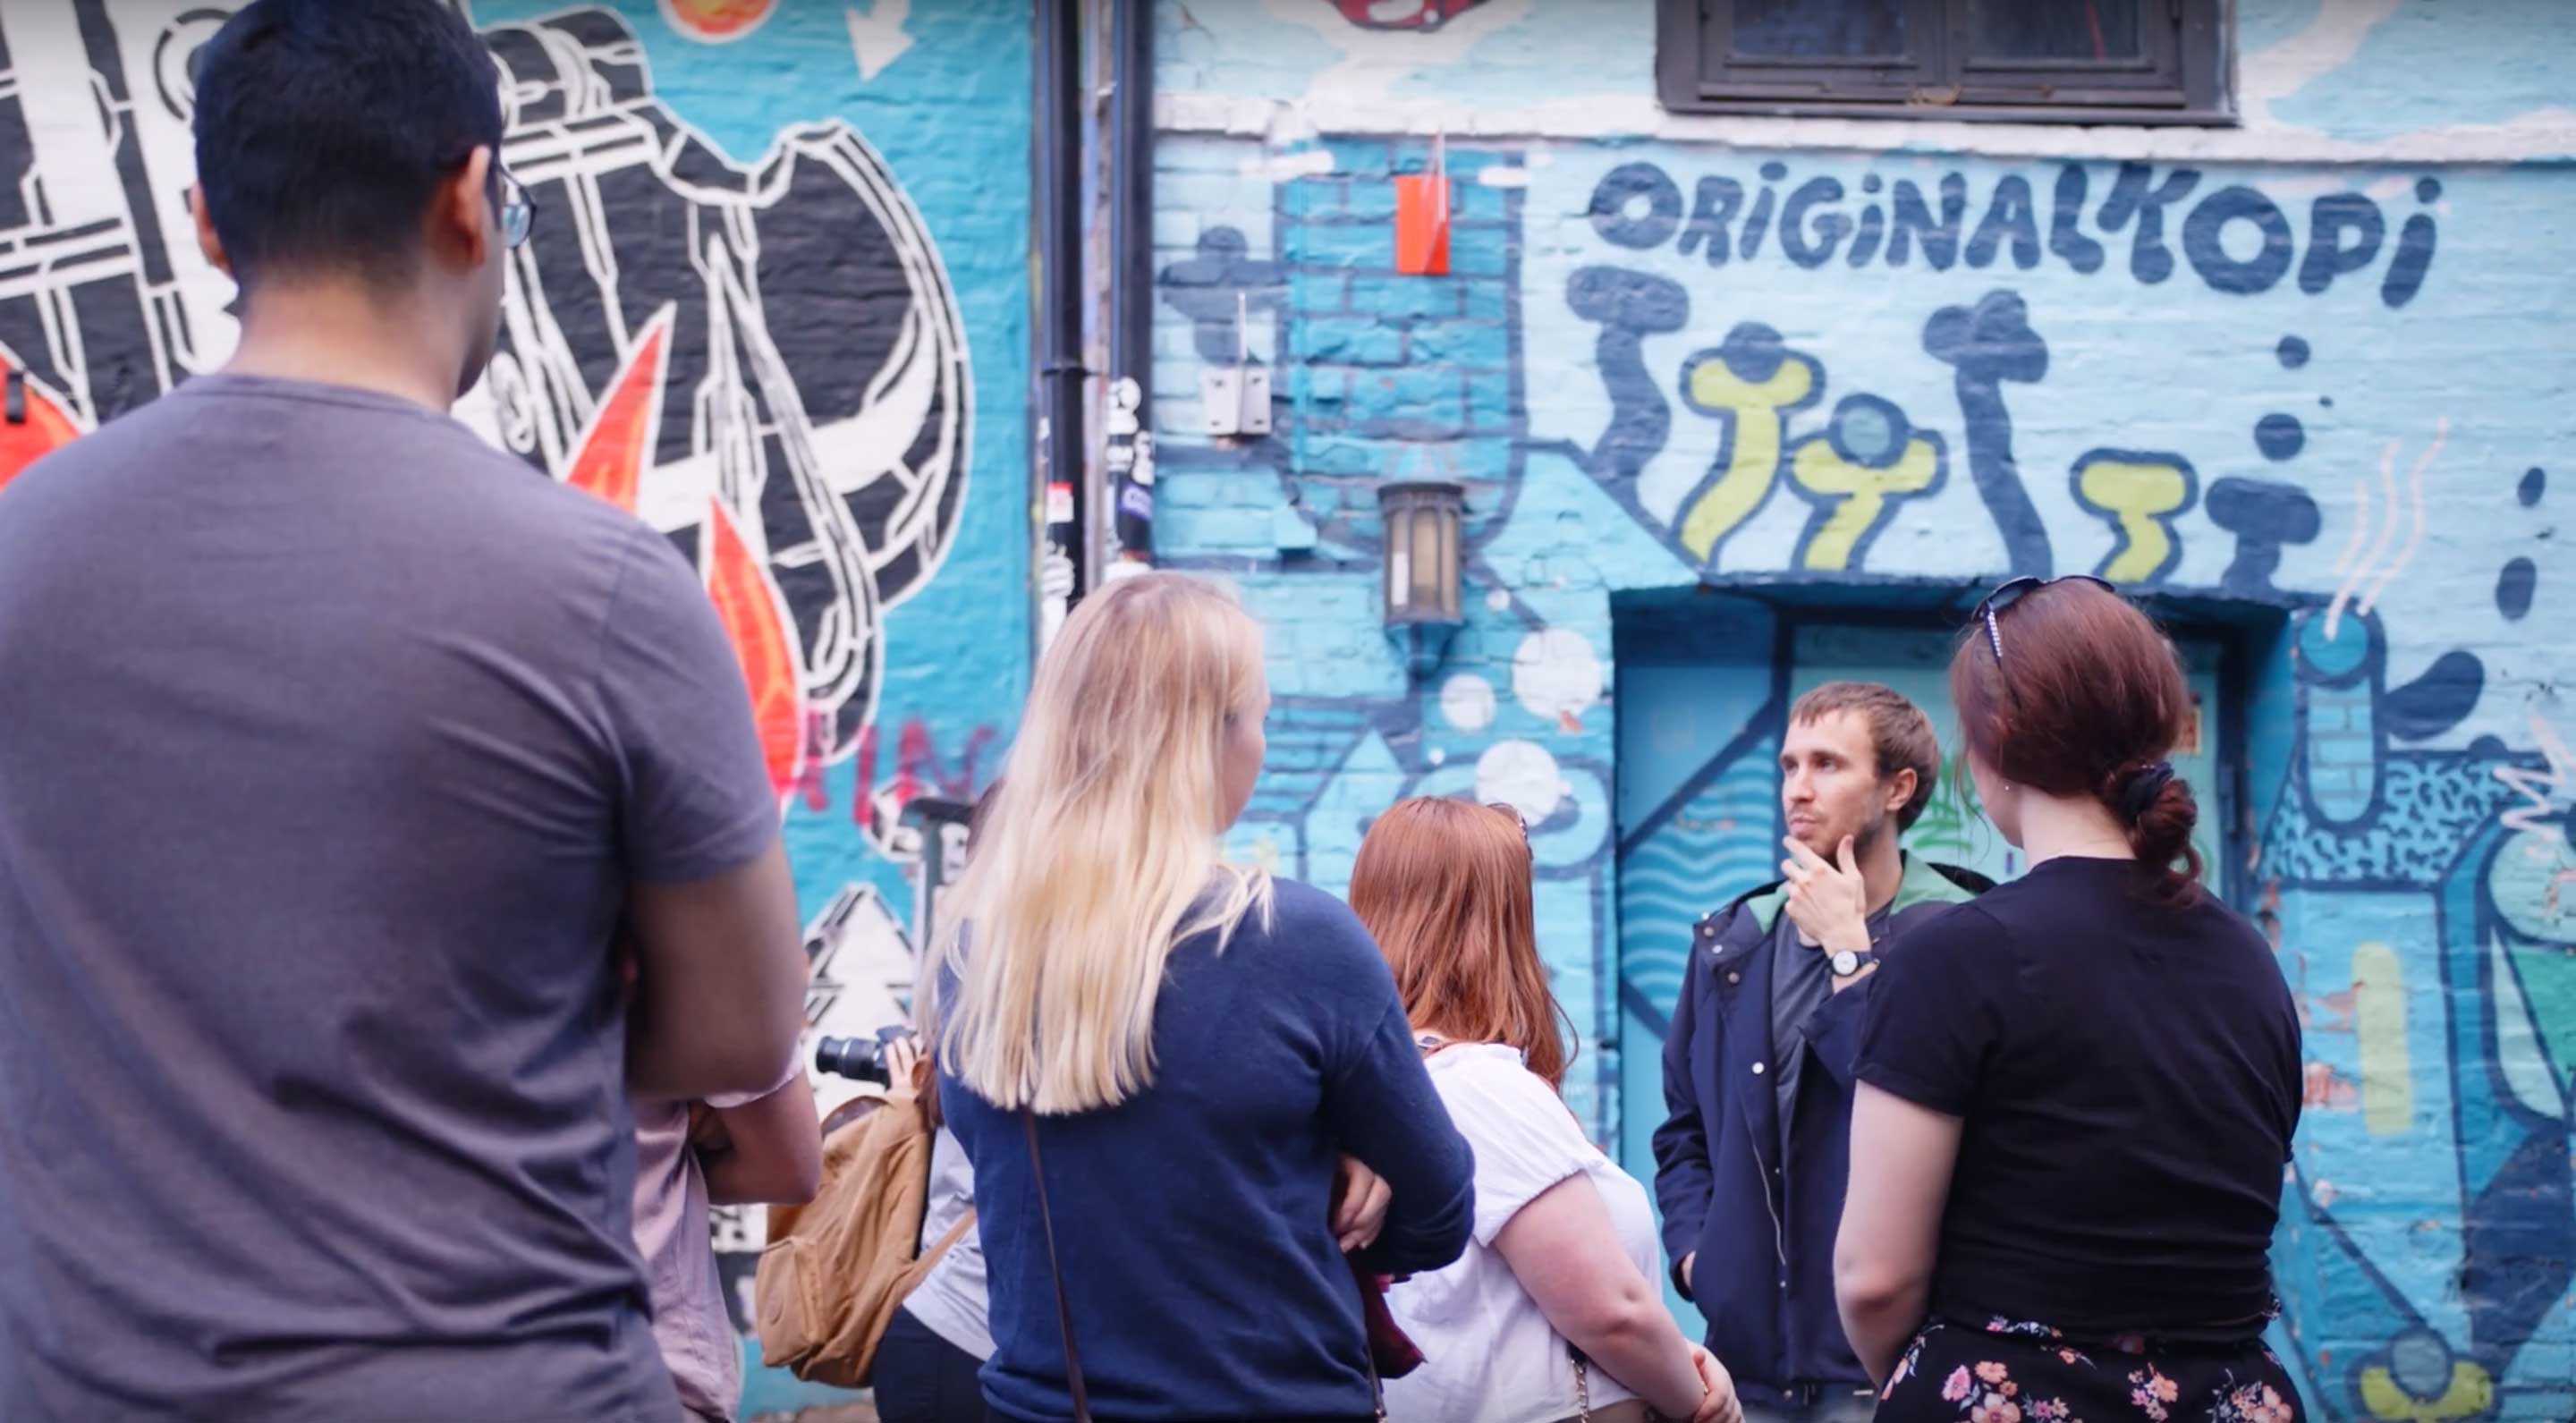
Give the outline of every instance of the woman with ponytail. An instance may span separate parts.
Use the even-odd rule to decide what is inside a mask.
[[[1881,1385],[1880,1422],[2297,1423],[2301,1410],[2290,1380],[2259,1339],[2275,1311],[2267,1255],[2300,1104],[2300,1029],[2287,987],[2262,934],[2200,885],[2193,794],[2166,759],[2194,713],[2175,649],[2142,614],[2096,578],[2008,581],[1980,605],[1951,660],[1950,683],[1970,772],[1989,816],[2032,865],[2024,877],[1919,925],[1881,969],[1857,1064],[1849,1188],[1834,1261],[1838,1301],[1850,1343]]]

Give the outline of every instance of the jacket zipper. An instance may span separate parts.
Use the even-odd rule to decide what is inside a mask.
[[[1785,1230],[1772,1192],[1772,1170],[1764,1156],[1762,1144],[1747,1114],[1739,1113],[1739,1119],[1745,1131],[1756,1161],[1766,1212],[1772,1226],[1776,1260],[1784,1272],[1788,1266],[1785,1244]],[[1711,950],[1713,966],[1717,954]]]
[[[1788,1264],[1785,1248],[1785,1235],[1779,1213],[1774,1202],[1771,1184],[1772,1172],[1763,1155],[1762,1145],[1747,1114],[1738,1114],[1753,1149],[1764,1193],[1766,1212],[1770,1219],[1774,1233],[1775,1251],[1780,1266],[1785,1270]]]

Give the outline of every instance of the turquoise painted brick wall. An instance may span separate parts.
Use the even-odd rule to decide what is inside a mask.
[[[2322,1418],[2559,1420],[2576,1415],[2576,921],[2569,648],[2548,629],[2573,568],[2556,526],[2576,431],[2576,284],[2567,275],[2576,54],[2540,0],[2246,0],[2234,7],[2238,127],[2172,131],[1673,117],[1653,102],[1653,6],[1474,0],[1412,30],[1357,25],[1331,0],[1164,0],[1158,7],[1157,305],[1158,555],[1233,580],[1269,627],[1283,731],[1240,844],[1289,872],[1339,889],[1365,819],[1399,793],[1459,793],[1520,804],[1536,827],[1542,944],[1586,1048],[1567,1096],[1608,1141],[1652,1098],[1622,1094],[1621,1008],[1669,1008],[1676,946],[1623,932],[1619,908],[1687,890],[1621,886],[1618,737],[1613,599],[1701,583],[1778,585],[1844,607],[1982,585],[2013,572],[2093,572],[2245,628],[2241,822],[2223,827],[2241,904],[2273,937],[2306,1019],[2308,1105],[2276,1252],[2285,1346]],[[1427,476],[1469,485],[1468,624],[1436,673],[1411,679],[1378,634],[1376,484]],[[1423,170],[1445,149],[1456,217],[1447,277],[1393,274],[1393,175]],[[1238,342],[1278,375],[1270,437],[1215,441],[1201,431],[1196,382]],[[1709,806],[1747,777],[1712,760]]]

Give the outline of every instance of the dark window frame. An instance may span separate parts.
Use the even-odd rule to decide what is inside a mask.
[[[1658,0],[1657,78],[1663,106],[1674,112],[2054,123],[2229,126],[2238,122],[2227,83],[2230,0],[2144,0],[2142,58],[2111,62],[1977,59],[1971,55],[1971,0],[1904,0],[1910,52],[1897,56],[1842,60],[1777,60],[1731,54],[1733,0]]]

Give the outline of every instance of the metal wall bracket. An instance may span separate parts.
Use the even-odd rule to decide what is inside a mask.
[[[1248,350],[1248,300],[1245,294],[1237,292],[1237,351],[1234,365],[1201,371],[1200,386],[1206,433],[1217,436],[1259,436],[1272,432],[1270,368],[1252,363]]]
[[[1201,378],[1201,395],[1205,413],[1207,434],[1219,436],[1267,435],[1271,430],[1269,370],[1259,366],[1204,371]]]

